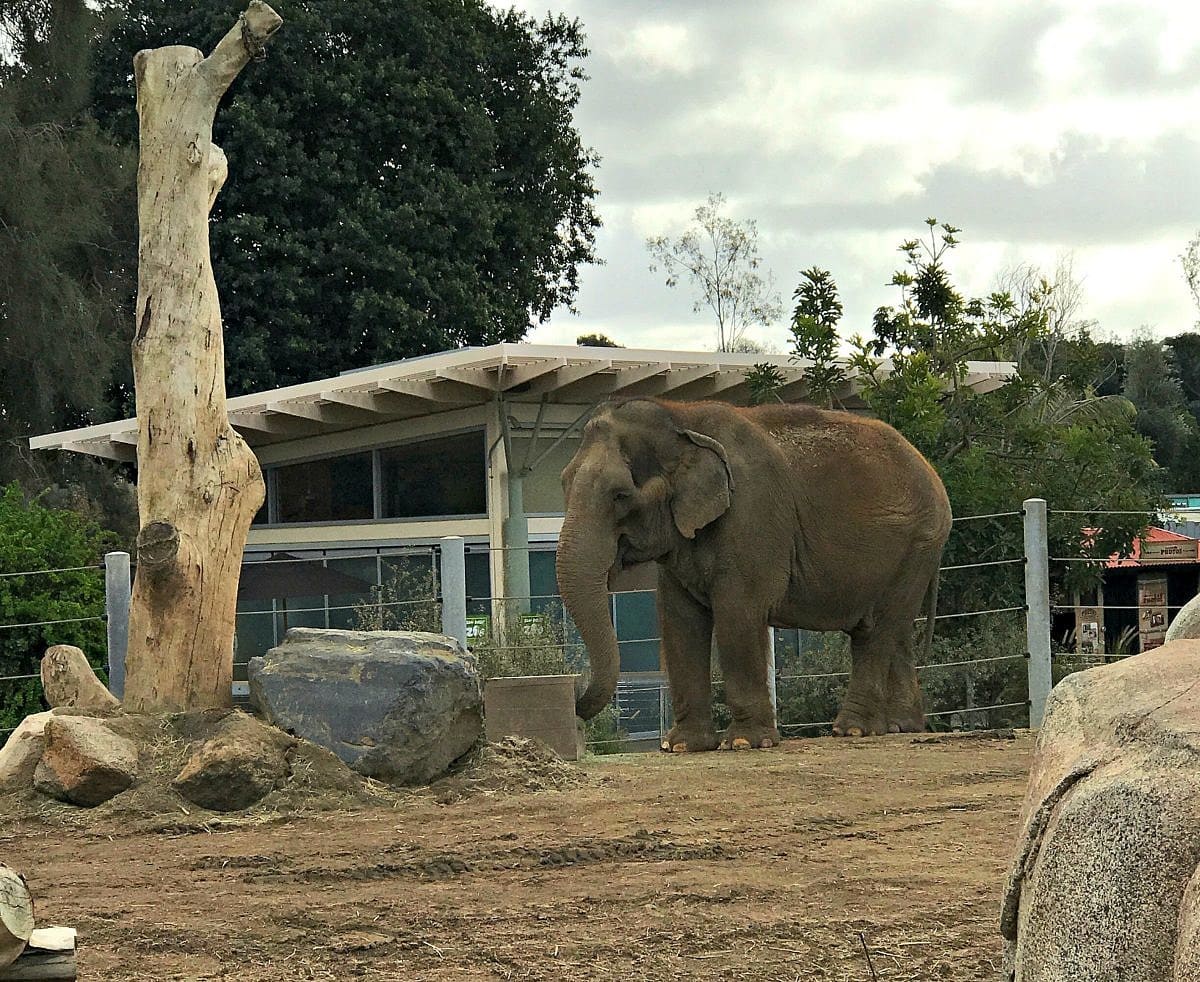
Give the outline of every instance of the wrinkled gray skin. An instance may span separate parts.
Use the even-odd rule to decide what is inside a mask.
[[[636,399],[602,405],[585,427],[580,448],[562,475],[567,508],[558,547],[557,568],[560,591],[589,651],[591,679],[576,703],[579,716],[591,719],[612,700],[619,672],[618,648],[608,609],[607,580],[614,571],[650,561],[658,563],[658,602],[663,654],[676,720],[662,747],[677,752],[715,749],[719,745],[711,715],[711,643],[715,636],[732,720],[721,747],[773,747],[779,740],[767,688],[768,626],[848,633],[852,641],[852,675],[833,732],[852,736],[923,730],[925,718],[914,663],[914,619],[936,602],[937,569],[950,525],[950,506],[940,479],[917,451],[886,424],[854,415],[799,406],[737,408],[714,401],[682,404]],[[927,621],[926,647],[932,635],[932,620]]]

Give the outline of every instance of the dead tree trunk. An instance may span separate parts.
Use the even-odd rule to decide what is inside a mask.
[[[240,71],[282,23],[268,4],[254,0],[208,58],[192,47],[172,46],[138,52],[134,60],[140,130],[138,182],[139,258],[137,314],[133,356],[138,417],[138,503],[142,523],[137,542],[138,562],[131,606],[125,706],[130,712],[177,711],[231,704],[234,619],[241,558],[249,526],[264,497],[263,479],[254,454],[228,423],[225,397],[222,324],[209,250],[208,214],[228,172],[224,153],[210,139],[218,101]]]

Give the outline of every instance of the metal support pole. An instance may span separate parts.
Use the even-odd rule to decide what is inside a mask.
[[[1051,623],[1049,585],[1047,517],[1047,504],[1044,499],[1034,498],[1023,501],[1027,643],[1029,708],[1030,729],[1039,729],[1043,718],[1047,699],[1052,685],[1051,662]]]
[[[778,720],[778,711],[776,681],[775,629],[768,626],[768,649],[767,674],[768,686],[773,715],[776,721]]]
[[[451,536],[441,539],[441,569],[442,625],[443,634],[456,638],[465,647],[467,643],[466,617],[467,613],[465,563],[465,544],[462,536]]]
[[[125,679],[125,661],[128,645],[130,605],[131,601],[130,554],[120,551],[105,553],[104,561],[105,567],[106,615],[109,689],[118,698],[122,698]]]

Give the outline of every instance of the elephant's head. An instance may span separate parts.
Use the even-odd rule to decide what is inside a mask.
[[[557,574],[561,594],[589,651],[591,681],[577,700],[577,714],[585,720],[598,714],[613,698],[619,673],[619,653],[608,605],[609,574],[637,564],[663,559],[730,508],[733,480],[725,450],[717,440],[679,425],[663,405],[649,400],[630,400],[601,406],[584,428],[580,449],[562,474],[566,508],[557,554]]]

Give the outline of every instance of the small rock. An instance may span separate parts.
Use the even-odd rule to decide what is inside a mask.
[[[194,746],[191,756],[174,781],[173,786],[178,793],[195,804],[213,811],[228,812],[250,807],[288,779],[291,770],[288,755],[297,742],[293,738],[240,712],[234,712],[222,719],[213,737]]]
[[[41,758],[45,745],[44,729],[47,722],[53,715],[50,711],[27,716],[12,733],[0,750],[0,793],[27,790],[32,787],[34,772]]]
[[[98,714],[115,711],[120,708],[120,701],[100,682],[82,650],[72,645],[57,645],[49,648],[42,659],[40,668],[41,680],[45,699],[53,707],[70,707],[94,711]]]
[[[419,784],[435,779],[478,744],[483,731],[481,686],[474,657],[453,638],[417,632],[369,632],[292,628],[281,645],[250,661],[249,674],[252,701],[270,723],[330,750],[360,774],[394,784]]]
[[[111,731],[100,718],[56,715],[46,721],[44,730],[45,748],[34,773],[34,785],[37,790],[52,797],[86,807],[95,807],[134,785],[138,771],[138,749],[135,743]]]

